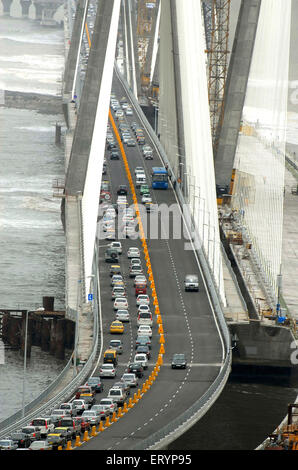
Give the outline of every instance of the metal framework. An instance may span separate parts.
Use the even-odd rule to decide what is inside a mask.
[[[224,97],[227,74],[228,62],[228,46],[229,34],[230,12],[231,0],[210,0],[203,2],[203,9],[205,21],[207,51],[208,57],[208,67],[209,71],[208,78],[208,85],[211,125],[213,144],[214,156],[217,149],[224,112]]]

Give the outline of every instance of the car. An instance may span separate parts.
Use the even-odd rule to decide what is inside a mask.
[[[110,267],[110,276],[112,276],[116,274],[121,274],[121,266],[117,264],[112,264]]]
[[[62,418],[70,416],[68,410],[64,409],[54,409],[51,413],[50,417],[55,426],[57,426]]]
[[[117,194],[118,195],[126,195],[128,194],[128,190],[126,185],[121,185],[118,187]]]
[[[128,366],[128,370],[127,368],[128,373],[134,373],[138,378],[142,378],[144,374],[144,370],[141,364],[142,363],[130,363]]]
[[[128,387],[137,387],[138,385],[138,381],[137,377],[135,373],[124,373],[121,378],[121,381],[124,382],[130,386]]]
[[[107,148],[108,150],[112,150],[117,148],[116,143],[111,141],[112,142],[108,142]]]
[[[135,167],[135,168],[134,172],[136,176],[138,174],[136,173],[140,173],[144,174],[145,173],[144,168],[140,166],[141,167],[137,166],[139,167]]]
[[[116,249],[118,253],[118,254],[122,254],[122,245],[120,241],[115,241],[111,243],[110,246],[112,249]]]
[[[141,335],[136,338],[135,347],[137,348],[139,346],[145,346],[147,345],[151,350],[151,340],[149,336]]]
[[[64,430],[64,432],[61,430],[57,428],[54,428],[56,429],[52,432],[48,434],[48,443],[54,447],[58,447],[59,446],[63,447],[65,446],[68,439],[67,436],[67,431]]]
[[[86,383],[86,385],[91,386],[91,387],[96,393],[100,393],[103,392],[104,387],[102,382],[100,378],[101,377],[96,377],[92,376],[91,378],[90,376]]]
[[[185,354],[179,353],[175,353],[173,356],[171,364],[171,367],[172,369],[177,368],[181,368],[186,369],[187,365],[187,362]]]
[[[141,302],[138,307],[138,313],[141,313],[150,312],[150,307],[148,303],[145,303]]]
[[[139,311],[138,314],[137,320],[137,324],[139,327],[142,326],[147,326],[152,327],[153,323],[152,315],[150,311],[144,311],[146,312]]]
[[[117,405],[114,401],[113,399],[109,398],[103,398],[99,403],[100,406],[104,409],[108,410],[108,414],[112,415],[117,409]]]
[[[106,349],[104,353],[104,361],[103,359],[104,364],[112,364],[115,366],[116,366],[118,362],[117,357],[117,351],[114,349]]]
[[[83,412],[82,417],[89,421],[91,426],[95,425],[96,427],[100,422],[101,418],[98,414],[97,412],[89,410]]]
[[[116,286],[118,285],[114,286],[112,290],[111,299],[114,300],[118,297],[126,297],[126,291],[124,287],[122,286]]]
[[[152,196],[151,198],[150,193],[145,193],[142,197],[141,201],[143,205],[144,204],[152,203]]]
[[[114,288],[115,285],[120,286],[120,285],[124,285],[123,276],[118,274],[114,274],[113,276],[112,274],[111,281],[111,286],[113,286]]]
[[[99,370],[99,373],[100,377],[110,377],[114,378],[116,375],[116,369],[114,365],[113,364],[105,363],[107,364],[102,364]]]
[[[0,450],[15,450],[19,447],[18,446],[17,442],[11,439],[1,439],[0,442]]]
[[[32,426],[37,426],[40,430],[41,437],[47,436],[48,432],[50,432],[55,429],[53,428],[55,427],[53,422],[52,422],[51,418],[47,418],[39,417],[33,419],[30,424]]]
[[[130,266],[129,271],[129,277],[132,278],[136,276],[136,275],[140,275],[143,274],[143,270],[141,265],[139,264],[134,264]]]
[[[105,252],[105,261],[108,262],[114,263],[114,264],[118,262],[119,258],[118,250],[109,247]]]
[[[117,297],[114,302],[114,310],[124,309],[128,309],[128,301],[126,297]]]
[[[69,415],[72,416],[76,416],[77,412],[73,404],[74,403],[63,403],[60,405],[60,409],[62,409],[66,410]]]
[[[132,116],[133,114],[133,112],[131,108],[126,108],[125,113],[127,116]]]
[[[140,195],[142,196],[146,194],[149,194],[150,196],[150,189],[148,185],[146,184],[144,184],[140,186]]]
[[[115,333],[119,334],[123,334],[124,332],[124,326],[122,322],[118,320],[117,320],[113,322],[112,323],[110,326],[110,333],[115,334]]]
[[[84,410],[88,409],[89,405],[84,401],[86,400],[80,399],[76,399],[72,402],[77,411],[77,415],[80,414],[82,414]]]
[[[112,150],[110,154],[110,160],[119,160],[120,158],[119,152],[115,150]]]
[[[140,336],[148,336],[150,339],[152,336],[152,330],[150,325],[146,324],[141,324],[138,328],[137,334],[138,338]]]
[[[50,444],[47,440],[44,440],[40,441],[35,441],[31,443],[28,449],[31,450],[52,450],[53,448],[52,444]]]
[[[136,143],[134,139],[129,139],[127,142],[127,147],[135,147],[136,145]]]
[[[124,310],[120,309],[116,311],[116,320],[118,320],[122,322],[129,322],[130,320],[130,316],[128,310]]]
[[[122,141],[127,144],[127,142],[131,140],[131,138],[132,138],[130,134],[126,133],[122,134]]]
[[[140,284],[145,284],[145,285],[147,284],[147,280],[145,276],[143,275],[136,275],[135,278],[134,282],[134,286],[139,283]]]
[[[149,347],[150,346],[140,345],[136,347],[136,353],[142,353],[147,355],[147,359],[149,360],[151,356],[150,350]]]
[[[124,403],[127,397],[127,396],[126,392],[122,389],[118,388],[113,388],[113,387],[109,390],[107,398],[111,398],[118,406],[122,406]]]
[[[106,419],[106,417],[110,416],[110,412],[109,409],[98,404],[92,406],[91,411],[92,411],[96,412],[98,416],[102,419]]]
[[[41,432],[39,427],[35,426],[26,426],[21,429],[21,432],[25,434],[29,437],[31,443],[32,442],[41,438]]]
[[[14,442],[16,443],[18,448],[25,448],[29,447],[32,441],[31,440],[31,439],[27,433],[19,432],[15,432],[10,435],[10,439]]]
[[[116,354],[122,354],[123,350],[123,348],[122,341],[118,339],[112,339],[109,344],[109,348],[114,350],[118,353]]]
[[[141,265],[141,261],[140,258],[130,258],[130,266],[135,265],[141,266],[139,265]]]
[[[77,399],[81,398],[82,399],[86,402],[89,407],[93,405],[95,400],[95,391],[91,388],[93,387],[88,386],[84,385],[86,386],[80,386],[77,391],[75,397]]]
[[[118,381],[120,382],[116,382],[113,384],[113,388],[119,388],[125,391],[127,396],[131,395],[130,394],[130,386],[126,383],[122,381]]]
[[[136,305],[138,306],[143,305],[148,305],[150,304],[150,300],[149,295],[145,294],[139,294],[137,297],[136,301]]]
[[[185,291],[199,291],[199,285],[198,276],[194,274],[189,274],[185,276],[184,287],[185,285]]]
[[[140,283],[140,282],[135,285],[135,295],[138,296],[140,294],[146,294],[147,290],[147,286],[146,283]]]
[[[148,367],[148,359],[146,354],[142,353],[136,353],[134,359],[134,363],[140,363],[142,366],[145,371]]]
[[[81,416],[74,418],[75,425],[79,427],[79,431],[80,433],[84,433],[85,431],[89,431],[91,427],[89,422],[84,418]]]

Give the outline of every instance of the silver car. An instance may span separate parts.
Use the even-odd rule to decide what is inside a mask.
[[[114,309],[115,311],[121,309],[128,309],[128,302],[126,298],[124,297],[117,297],[114,302]]]
[[[193,274],[189,274],[187,275],[186,275],[184,284],[185,288],[185,291],[199,291],[199,285],[198,276]]]
[[[4,439],[0,440],[0,450],[16,450],[18,448],[18,444],[14,441],[10,439]]]
[[[130,316],[128,310],[124,310],[118,309],[116,313],[116,320],[118,320],[124,322],[129,322],[130,320]]]
[[[133,373],[124,373],[121,378],[121,382],[122,381],[126,383],[131,387],[137,387],[138,385],[138,380],[135,374]]]
[[[102,365],[100,368],[99,373],[100,377],[115,377],[116,375],[116,369],[114,365],[112,364],[102,364]]]
[[[100,401],[99,405],[104,409],[108,410],[108,412],[111,416],[113,413],[113,412],[117,410],[117,406],[113,399],[109,398],[104,398]]]
[[[123,350],[122,341],[120,340],[113,340],[115,339],[111,340],[109,344],[109,348],[112,349],[116,350],[118,354],[122,354]]]
[[[46,440],[43,441],[36,441],[32,442],[28,449],[31,450],[52,450],[52,445]]]

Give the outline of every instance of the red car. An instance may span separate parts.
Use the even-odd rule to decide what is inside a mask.
[[[135,294],[136,296],[140,294],[146,294],[147,292],[147,288],[146,284],[137,284],[135,287]]]

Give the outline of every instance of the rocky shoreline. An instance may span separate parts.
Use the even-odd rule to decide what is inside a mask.
[[[42,114],[60,114],[62,111],[62,97],[53,95],[46,95],[35,93],[18,92],[14,91],[4,90],[4,99],[2,104],[0,104],[0,107],[10,108],[25,109],[34,110]]]

